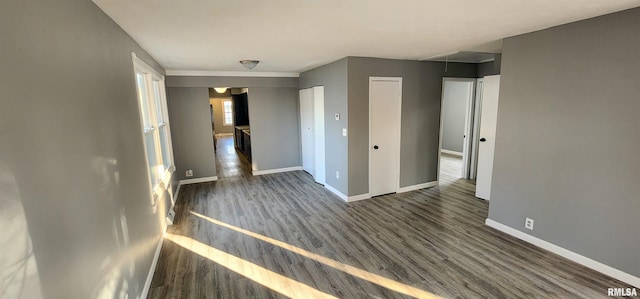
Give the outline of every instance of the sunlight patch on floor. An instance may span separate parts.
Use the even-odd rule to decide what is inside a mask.
[[[389,289],[406,295],[418,298],[442,298],[426,291],[402,283],[346,264],[334,260],[286,243],[225,223],[192,211],[190,213],[196,216],[212,223],[255,238],[290,251],[323,264],[351,275]]]
[[[294,298],[337,298],[327,294],[307,285],[287,277],[274,272],[250,262],[217,249],[188,237],[167,233],[165,238],[176,244],[216,263],[228,269],[252,280],[287,297]]]

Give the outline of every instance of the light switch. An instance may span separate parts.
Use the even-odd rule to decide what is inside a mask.
[[[347,129],[345,128],[342,129],[342,134],[343,136],[347,136]]]
[[[335,115],[335,120],[339,120],[340,119],[340,115],[341,114],[337,113]]]

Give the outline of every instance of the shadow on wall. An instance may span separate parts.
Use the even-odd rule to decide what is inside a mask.
[[[93,215],[94,223],[93,232],[106,240],[99,246],[94,241],[82,239],[89,243],[76,246],[85,248],[80,254],[87,255],[91,259],[75,264],[62,263],[65,257],[60,257],[54,262],[46,260],[47,256],[41,256],[43,251],[56,251],[56,245],[44,243],[39,251],[34,249],[29,228],[28,205],[24,205],[18,182],[12,169],[0,161],[0,226],[2,230],[0,237],[0,298],[35,299],[51,297],[69,292],[69,290],[61,289],[64,280],[81,274],[91,285],[85,285],[88,298],[134,298],[140,294],[143,285],[136,283],[135,275],[141,271],[146,274],[147,269],[136,269],[136,261],[146,256],[150,250],[154,249],[159,241],[156,237],[133,242],[127,219],[127,214],[120,201],[117,191],[119,187],[119,167],[116,159],[103,157],[93,157],[91,164],[95,182],[100,191],[96,198],[100,200],[100,213]],[[53,263],[55,271],[40,271],[37,261],[43,257],[45,265]],[[161,215],[166,212],[160,206],[151,204],[150,213]],[[61,243],[72,244],[79,240],[68,240],[60,239]],[[86,274],[90,270],[98,270],[98,275]],[[63,255],[71,254],[66,251]],[[66,217],[67,222],[72,220]]]
[[[36,298],[43,298],[38,270],[35,257],[33,250],[32,242],[15,177],[8,171],[4,165],[0,164],[0,226],[4,232],[0,236],[0,248],[2,248],[2,253],[0,256],[0,298],[23,298],[27,299]]]

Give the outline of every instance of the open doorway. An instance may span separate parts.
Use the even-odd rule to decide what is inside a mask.
[[[441,108],[441,122],[440,141],[439,164],[439,181],[442,183],[452,182],[460,179],[471,179],[474,175],[475,167],[472,167],[472,159],[475,163],[475,155],[473,154],[475,137],[474,132],[476,118],[475,111],[475,98],[477,80],[474,78],[443,78],[443,86]]]
[[[251,134],[249,121],[248,102],[248,88],[209,88],[209,94],[210,98],[211,120],[217,173],[218,179],[231,178],[239,178],[251,176]]]
[[[439,162],[438,183],[444,185],[463,179],[474,186],[476,192],[475,196],[481,199],[490,200],[491,182],[496,134],[496,128],[500,81],[500,75],[491,75],[478,79],[446,78],[443,81]],[[462,144],[461,152],[459,145]],[[464,124],[461,129],[460,124]]]

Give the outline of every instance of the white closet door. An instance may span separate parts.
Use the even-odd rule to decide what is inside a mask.
[[[316,182],[324,185],[326,183],[325,158],[325,147],[324,108],[324,86],[318,86],[313,88],[313,109],[314,127],[315,159],[315,170],[314,177]]]
[[[300,121],[302,156],[302,166],[304,170],[313,176],[315,176],[315,145],[314,114],[313,91],[310,89],[300,90]]]
[[[370,146],[369,163],[369,188],[371,196],[375,196],[390,193],[397,192],[399,181],[400,128],[401,122],[401,104],[402,78],[392,78],[370,77],[369,84],[369,142]]]

